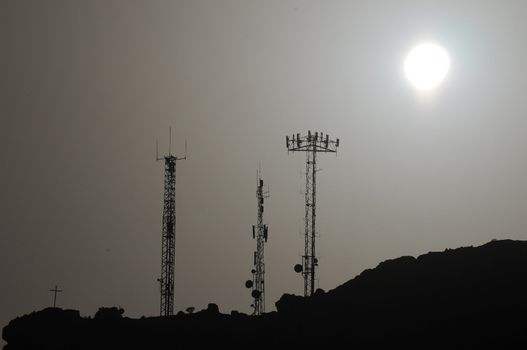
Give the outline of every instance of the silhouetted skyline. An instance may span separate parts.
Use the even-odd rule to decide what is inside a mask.
[[[527,241],[494,240],[478,247],[464,247],[425,254],[415,257],[405,256],[381,262],[373,269],[369,269],[331,291],[325,292],[319,289],[310,297],[285,294],[276,302],[277,311],[253,317],[239,312],[222,313],[216,304],[208,304],[207,308],[196,312],[189,310],[170,317],[130,318],[121,307],[100,308],[94,316],[82,319],[78,311],[53,308],[46,308],[14,320],[3,330],[3,337],[8,342],[10,350],[71,348],[86,349],[103,349],[128,348],[154,349],[169,348],[175,345],[184,348],[203,348],[207,347],[237,349],[266,349],[279,346],[334,348],[345,344],[352,348],[398,348],[402,347],[421,348],[516,348],[527,340],[525,332],[527,305],[524,301],[527,290]]]
[[[137,1],[5,0],[0,3],[0,159],[2,166],[0,240],[0,326],[16,316],[50,305],[50,288],[60,285],[59,306],[94,314],[99,307],[121,305],[129,316],[156,315],[159,310],[159,279],[161,244],[163,166],[155,160],[155,140],[160,140],[160,152],[168,149],[167,130],[172,125],[174,154],[183,153],[185,137],[189,144],[189,159],[177,170],[177,227],[175,311],[217,303],[223,313],[235,309],[249,314],[251,298],[244,286],[253,258],[254,174],[259,162],[274,198],[265,206],[265,220],[272,235],[265,247],[267,311],[283,293],[302,294],[303,280],[292,268],[303,253],[304,181],[305,158],[288,156],[284,146],[285,135],[316,129],[343,139],[337,159],[329,156],[319,158],[317,224],[320,235],[316,248],[320,256],[317,287],[329,290],[385,259],[454,247],[483,244],[493,238],[527,239],[527,102],[525,98],[526,4],[519,1],[297,1]],[[450,53],[451,71],[433,97],[421,98],[404,77],[403,61],[410,48],[424,40],[435,40]]]

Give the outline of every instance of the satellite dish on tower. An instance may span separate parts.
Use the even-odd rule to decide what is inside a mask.
[[[252,288],[253,284],[253,281],[251,280],[247,280],[245,283],[245,287],[248,288]]]
[[[301,273],[303,270],[303,268],[301,264],[296,264],[294,267],[294,271],[298,273]]]

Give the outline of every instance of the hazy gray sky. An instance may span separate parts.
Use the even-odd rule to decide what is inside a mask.
[[[176,310],[217,302],[222,311],[250,311],[251,298],[243,283],[249,277],[255,243],[250,234],[256,219],[255,176],[259,160],[271,193],[264,212],[270,238],[266,248],[267,309],[284,293],[302,294],[302,278],[293,271],[303,249],[304,154],[286,154],[285,135],[314,129],[342,139],[339,154],[319,156],[318,193],[319,267],[320,287],[329,290],[385,259],[468,245],[479,245],[493,238],[527,239],[527,97],[527,26],[524,1],[216,1],[45,1],[1,0],[0,5],[0,153],[1,168],[0,225],[0,321],[2,325],[15,316],[51,305],[54,284],[64,289],[58,300],[59,305],[93,315],[99,306],[121,305],[129,316],[158,315],[163,164],[155,161],[155,140],[159,137],[161,149],[167,149],[168,127],[173,126],[173,149],[183,152],[185,136],[189,141],[190,158],[177,166]],[[405,79],[402,68],[405,54],[422,40],[432,40],[449,51],[452,67],[446,80],[431,98],[422,99]]]

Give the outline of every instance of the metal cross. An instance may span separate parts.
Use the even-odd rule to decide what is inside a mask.
[[[62,292],[62,290],[59,290],[57,285],[56,284],[55,289],[51,289],[50,292],[54,292],[53,307],[56,308],[56,305],[57,293]]]

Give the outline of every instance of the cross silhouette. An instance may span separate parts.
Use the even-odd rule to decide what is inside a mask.
[[[62,292],[62,290],[59,290],[57,285],[56,284],[55,289],[51,289],[50,292],[54,292],[53,306],[55,309],[56,305],[57,293],[60,292]]]

